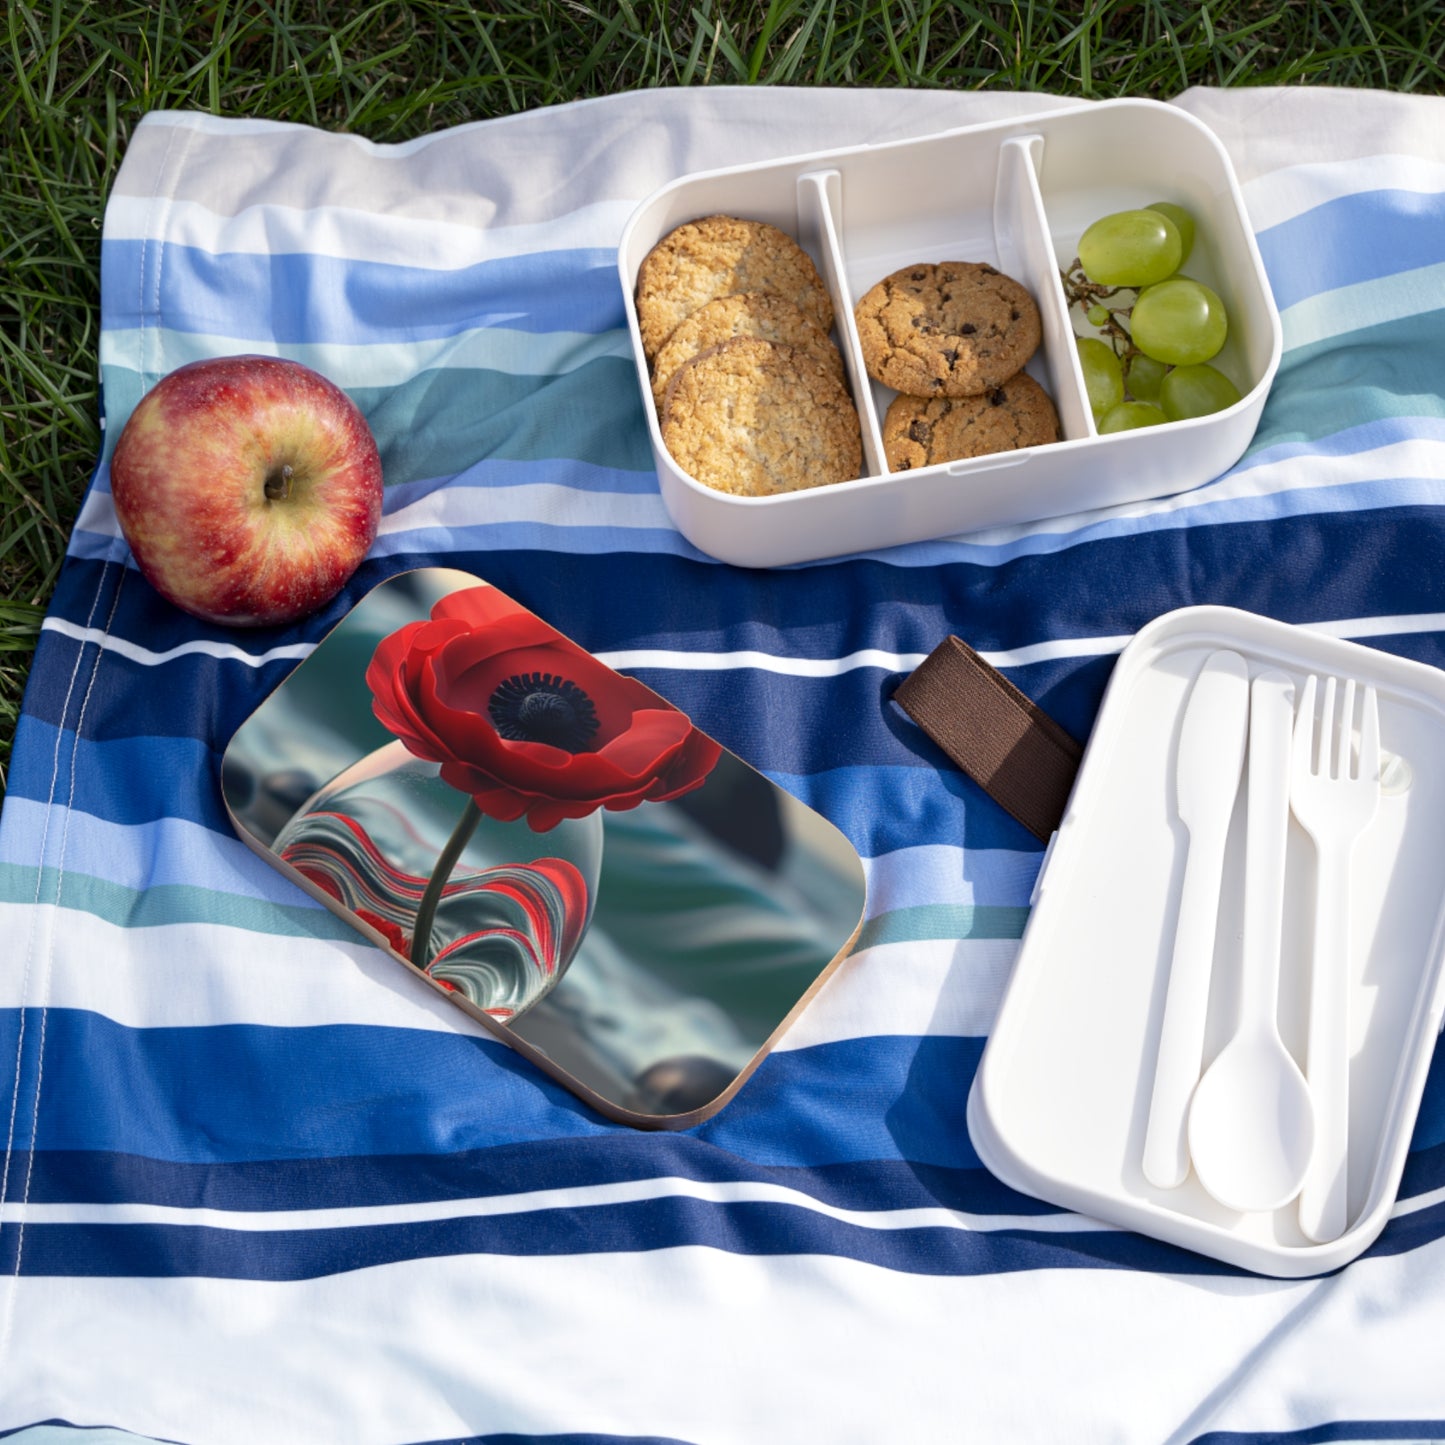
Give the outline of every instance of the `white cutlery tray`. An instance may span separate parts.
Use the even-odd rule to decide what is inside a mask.
[[[1118,659],[1065,813],[1040,873],[1027,930],[968,1102],[970,1136],[985,1165],[1008,1185],[1045,1200],[1265,1275],[1300,1278],[1336,1269],[1375,1241],[1391,1215],[1445,1004],[1445,672],[1373,649],[1229,608],[1201,607],[1170,612],[1143,629]],[[1300,1231],[1294,1202],[1269,1213],[1235,1213],[1212,1200],[1191,1170],[1183,1185],[1165,1190],[1146,1181],[1141,1162],[1189,835],[1176,814],[1175,771],[1183,711],[1200,666],[1218,648],[1242,654],[1252,677],[1271,667],[1286,672],[1299,692],[1310,673],[1371,684],[1378,690],[1383,786],[1377,813],[1354,850],[1351,880],[1348,1222],[1343,1235],[1315,1244]],[[1288,835],[1278,1022],[1284,1042],[1303,1068],[1313,922],[1315,845],[1291,816]],[[1235,1019],[1249,798],[1247,759],[1228,832],[1202,1067],[1218,1054]]]
[[[1086,104],[912,140],[824,152],[680,177],[646,199],[629,219],[619,243],[618,267],[662,497],[677,527],[702,551],[742,566],[775,566],[1066,514],[1178,492],[1212,479],[1239,459],[1252,437],[1281,353],[1281,325],[1228,155],[1210,130],[1185,112],[1157,101],[1127,99]],[[651,248],[677,225],[716,212],[769,222],[793,236],[816,262],[837,311],[836,334],[860,416],[865,467],[858,479],[770,497],[736,497],[697,483],[674,463],[661,438],[633,296],[638,270]],[[1044,339],[1026,369],[1054,399],[1062,441],[891,474],[883,458],[882,421],[894,392],[866,377],[853,313],[855,304],[872,285],[905,264],[949,260],[989,263],[1026,285],[1039,306]],[[1059,270],[1075,257],[1078,238],[1093,219],[1161,199],[1185,205],[1198,221],[1194,249],[1181,270],[1218,291],[1230,316],[1230,337],[1214,363],[1237,383],[1242,399],[1222,413],[1103,437],[1093,425]]]

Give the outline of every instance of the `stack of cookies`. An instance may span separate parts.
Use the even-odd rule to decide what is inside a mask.
[[[946,262],[903,267],[874,285],[855,306],[855,318],[867,374],[900,394],[890,403],[883,424],[884,457],[893,472],[1059,440],[1058,417],[1049,396],[1023,369],[1041,341],[1038,307],[1025,287],[987,264]]]
[[[829,334],[835,318],[830,297],[811,259],[791,237],[767,223],[717,215],[680,225],[657,244],[638,268],[636,310],[664,443],[681,469],[703,484],[734,495],[761,496],[804,489],[858,476],[862,460],[860,425],[845,382],[843,360]]]

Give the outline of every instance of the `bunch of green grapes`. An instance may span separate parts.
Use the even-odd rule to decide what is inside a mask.
[[[1109,433],[1214,413],[1240,400],[1238,386],[1210,363],[1224,345],[1229,320],[1222,300],[1210,287],[1179,272],[1192,251],[1196,224],[1187,209],[1168,202],[1156,202],[1144,208],[1113,213],[1092,223],[1079,239],[1078,258],[1063,279],[1069,303],[1083,308],[1088,320],[1106,336],[1075,338],[1091,407],[1099,433]],[[1126,305],[1115,302],[1121,291],[1129,293]]]

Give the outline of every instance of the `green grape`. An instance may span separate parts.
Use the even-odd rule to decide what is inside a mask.
[[[1107,434],[1166,423],[1168,419],[1161,409],[1151,403],[1125,401],[1112,408],[1097,423],[1100,434]]]
[[[1180,235],[1182,250],[1180,262],[1181,267],[1189,258],[1195,236],[1195,222],[1192,214],[1183,207],[1170,202],[1159,201],[1150,204],[1146,209],[1158,212],[1173,222]]]
[[[1079,262],[1088,278],[1098,284],[1108,286],[1143,287],[1171,276],[1179,267],[1183,248],[1179,233],[1172,220],[1157,211],[1141,209],[1117,212],[1093,222],[1081,236],[1078,247]]]
[[[1203,284],[1186,277],[1173,277],[1142,290],[1132,310],[1130,325],[1133,342],[1144,353],[1168,365],[1188,366],[1207,361],[1217,354],[1226,339],[1228,324],[1223,302],[1215,292]]]
[[[1164,364],[1137,351],[1130,359],[1126,373],[1127,392],[1134,401],[1158,402],[1163,379],[1168,369]]]
[[[1097,418],[1124,400],[1124,389],[1121,362],[1110,346],[1098,339],[1079,337],[1076,341],[1085,383],[1092,412]]]
[[[1201,364],[1176,367],[1165,376],[1161,389],[1160,404],[1168,419],[1175,420],[1206,415],[1225,409],[1240,400],[1240,391],[1232,381],[1212,366]]]
[[[1101,305],[1096,305],[1089,308],[1086,314],[1090,324],[1102,328],[1107,322],[1111,314],[1108,308]]]

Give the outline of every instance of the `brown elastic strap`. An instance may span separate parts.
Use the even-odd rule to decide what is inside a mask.
[[[975,651],[957,637],[949,636],[900,685],[893,695],[902,708],[962,770],[1039,839],[1047,841],[1061,819],[1083,753],[1080,744]]]

